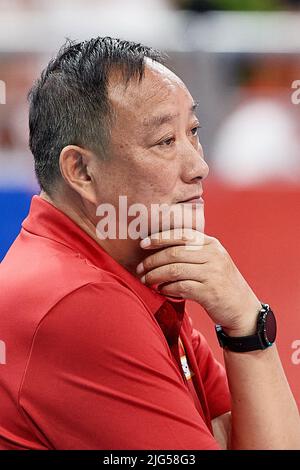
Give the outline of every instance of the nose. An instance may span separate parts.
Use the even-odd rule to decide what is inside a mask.
[[[189,151],[185,153],[183,161],[182,170],[182,177],[183,181],[187,183],[196,182],[203,180],[208,176],[209,171],[209,167],[207,163],[204,158],[202,145],[200,143],[199,146],[196,150],[193,146],[189,147]]]

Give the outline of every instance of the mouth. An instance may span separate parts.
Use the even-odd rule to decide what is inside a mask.
[[[204,204],[204,201],[200,194],[196,196],[192,196],[191,198],[181,201],[178,202],[178,204],[190,203],[191,205],[192,203],[199,204]]]

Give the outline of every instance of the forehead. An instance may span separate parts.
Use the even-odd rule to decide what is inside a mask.
[[[193,100],[186,86],[179,77],[166,67],[156,62],[146,59],[145,68],[145,73],[143,79],[139,82],[135,79],[131,80],[126,88],[124,84],[117,76],[112,77],[108,90],[109,94],[109,98],[117,115],[123,116],[125,112],[128,119],[133,118],[140,120],[141,116],[155,113],[159,109],[169,111],[176,109],[180,111],[185,103],[188,109],[192,106]]]

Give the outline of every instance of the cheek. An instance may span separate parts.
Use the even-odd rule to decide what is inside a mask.
[[[150,152],[146,152],[145,149],[129,145],[119,145],[117,156],[109,167],[105,178],[109,183],[115,194],[128,196],[129,200],[146,204],[150,202],[169,202],[170,196],[174,193],[176,184],[178,180],[178,168],[175,160],[171,161],[160,155],[159,156]]]
[[[134,184],[135,186],[135,191],[144,193],[144,197],[149,196],[156,202],[168,201],[168,197],[172,194],[178,180],[178,171],[174,163],[153,159],[149,162],[149,156],[147,160],[146,157],[143,161],[136,165],[134,170],[135,178]]]

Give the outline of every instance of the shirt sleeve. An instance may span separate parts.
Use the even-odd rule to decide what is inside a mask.
[[[85,285],[62,299],[44,318],[36,331],[19,396],[19,404],[30,425],[50,449],[218,449],[220,448],[197,411],[172,358],[167,342],[153,315],[145,309],[142,303],[130,290],[110,282]],[[208,379],[208,387],[212,386]]]
[[[212,419],[230,411],[231,407],[230,393],[225,369],[215,358],[204,336],[197,330],[193,328],[192,320],[189,316],[190,330],[193,348],[197,363],[203,383],[210,413]]]

